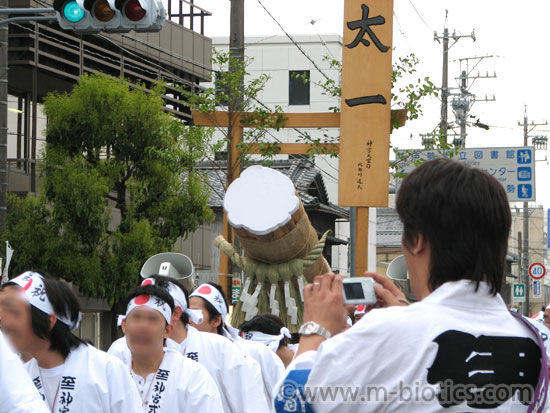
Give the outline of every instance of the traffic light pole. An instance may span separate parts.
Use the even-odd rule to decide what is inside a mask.
[[[8,72],[9,68],[8,61],[8,39],[9,23],[13,22],[34,21],[47,21],[56,19],[55,15],[51,16],[18,16],[0,20],[0,233],[3,233],[6,229],[8,178],[7,147],[8,127]],[[22,8],[18,9],[8,8],[8,0],[0,0],[0,15],[21,14],[51,13],[55,13],[54,8]]]
[[[55,9],[51,8],[20,8],[18,9],[0,8],[0,14],[25,14],[48,13],[55,13]],[[0,20],[0,24],[8,24],[12,22],[37,21],[45,21],[56,20],[56,15],[52,16],[24,16],[14,17],[2,20]],[[1,0],[2,2],[5,0]]]

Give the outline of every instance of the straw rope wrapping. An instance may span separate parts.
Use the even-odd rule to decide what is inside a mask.
[[[287,262],[275,264],[266,264],[240,255],[232,244],[227,241],[220,235],[214,240],[214,245],[229,257],[234,264],[245,272],[245,281],[243,285],[240,298],[233,311],[231,321],[233,326],[238,326],[258,314],[272,313],[279,316],[292,332],[297,332],[302,322],[303,310],[303,298],[301,289],[307,282],[303,274],[305,269],[309,268],[320,258],[330,231],[326,231],[305,258],[296,258]]]

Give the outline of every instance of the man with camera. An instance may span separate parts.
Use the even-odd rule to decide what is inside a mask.
[[[527,321],[508,311],[500,293],[503,283],[511,214],[505,191],[499,183],[487,173],[452,160],[439,159],[422,164],[404,180],[398,193],[396,208],[404,227],[402,243],[412,290],[418,302],[408,306],[402,293],[388,278],[375,274],[365,274],[374,279],[379,308],[372,310],[346,332],[339,334],[345,322],[343,309],[343,276],[331,274],[316,277],[313,283],[304,288],[305,310],[298,354],[289,367],[275,399],[275,411],[331,412],[335,411],[358,412],[449,412],[480,411],[539,412],[545,407],[548,382],[545,352],[539,335]]]

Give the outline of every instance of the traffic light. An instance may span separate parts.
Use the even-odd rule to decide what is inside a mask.
[[[58,22],[63,29],[72,30],[76,33],[86,34],[102,32],[128,32],[132,30],[139,32],[157,32],[161,30],[166,20],[166,13],[161,0],[54,0],[54,8],[56,12]]]

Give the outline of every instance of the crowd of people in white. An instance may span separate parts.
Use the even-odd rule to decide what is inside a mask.
[[[114,342],[106,353],[73,334],[82,317],[78,299],[68,284],[45,273],[29,270],[3,284],[0,291],[0,412],[116,413],[205,412],[243,413],[280,412],[488,412],[545,412],[548,389],[547,343],[550,333],[543,324],[550,321],[550,311],[531,321],[508,310],[499,292],[504,282],[504,269],[511,218],[506,194],[498,182],[488,174],[451,160],[434,160],[421,165],[403,181],[397,199],[397,210],[404,226],[403,247],[412,290],[417,301],[411,304],[389,278],[376,274],[365,274],[376,280],[377,306],[344,306],[342,275],[327,274],[318,277],[304,288],[304,323],[299,334],[291,334],[278,316],[261,313],[235,329],[228,321],[229,307],[221,286],[211,283],[201,285],[189,293],[178,279],[152,274],[127,293],[126,314],[119,319],[124,336]]]

